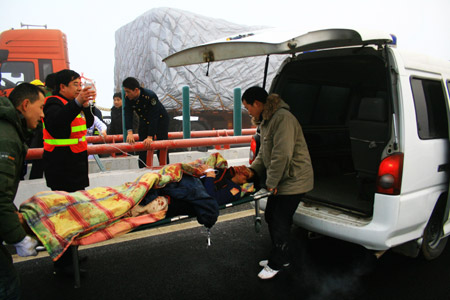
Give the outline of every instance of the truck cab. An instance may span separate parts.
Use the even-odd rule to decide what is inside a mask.
[[[0,95],[8,96],[14,87],[23,82],[29,82],[38,79],[44,82],[47,75],[69,67],[67,44],[66,34],[56,29],[12,29],[4,31],[0,34]]]

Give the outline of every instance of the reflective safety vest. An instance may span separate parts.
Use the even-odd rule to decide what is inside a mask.
[[[87,146],[86,135],[87,131],[86,122],[85,118],[79,113],[76,118],[72,121],[71,126],[71,133],[69,138],[65,139],[61,139],[53,138],[50,134],[46,129],[45,124],[43,119],[43,128],[44,150],[52,153],[55,147],[69,147],[73,153],[79,153],[87,150]],[[46,98],[45,102],[51,97],[57,97],[65,106],[68,102],[68,101],[58,96],[51,96]]]

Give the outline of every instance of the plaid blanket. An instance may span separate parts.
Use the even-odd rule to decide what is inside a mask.
[[[107,240],[130,231],[140,225],[154,222],[163,219],[167,210],[167,205],[161,204],[161,210],[146,215],[135,217],[130,217],[129,211],[141,201],[150,188],[160,188],[171,182],[179,181],[184,173],[194,176],[200,176],[199,165],[206,164],[214,168],[227,168],[227,162],[218,152],[207,157],[190,163],[181,163],[169,165],[163,168],[158,172],[148,172],[139,177],[135,181],[125,183],[119,186],[111,187],[98,187],[84,191],[69,193],[61,191],[47,191],[38,193],[23,203],[19,210],[28,225],[55,261],[67,250],[70,245],[85,245]]]

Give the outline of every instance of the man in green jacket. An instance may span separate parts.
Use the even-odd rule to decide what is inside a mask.
[[[256,174],[256,178],[264,178],[263,186],[273,193],[268,199],[265,211],[265,219],[267,223],[273,246],[268,260],[261,261],[262,271],[257,275],[262,279],[269,279],[275,276],[280,270],[289,266],[290,262],[288,251],[290,230],[292,223],[292,217],[304,193],[313,189],[313,171],[310,157],[301,126],[296,118],[289,110],[289,106],[276,94],[268,95],[264,89],[259,87],[252,87],[243,92],[242,101],[244,106],[252,117],[255,124],[259,125],[261,145],[257,157],[250,167]]]
[[[15,245],[18,256],[33,256],[37,255],[35,248],[37,244],[36,240],[26,234],[25,230],[20,221],[17,209],[13,203],[24,166],[24,160],[27,152],[26,139],[31,134],[31,130],[36,128],[40,120],[44,115],[43,110],[45,98],[44,91],[40,88],[29,83],[22,83],[13,90],[8,98],[0,97],[0,299],[20,299],[20,283],[18,275],[13,265],[12,257],[2,242]]]

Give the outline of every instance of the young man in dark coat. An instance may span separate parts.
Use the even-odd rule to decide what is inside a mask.
[[[134,77],[128,77],[123,82],[123,87],[125,91],[125,125],[127,132],[127,142],[131,144],[135,143],[133,135],[133,111],[135,111],[139,117],[139,128],[138,132],[140,141],[143,141],[145,147],[149,147],[154,140],[168,140],[169,119],[169,115],[157,96],[153,91],[140,87],[139,82]],[[146,151],[144,151],[139,153],[139,167],[141,168],[145,167],[146,157]],[[159,161],[161,165],[160,153],[157,151]],[[169,163],[169,158],[167,154],[166,162]]]
[[[22,83],[13,90],[10,95],[10,100],[0,96],[0,213],[0,299],[20,299],[20,283],[18,275],[13,265],[12,257],[2,242],[14,245],[19,256],[37,256],[36,249],[37,241],[26,233],[20,221],[14,202],[15,197],[24,165],[24,160],[28,149],[26,141],[36,127],[43,116],[43,109],[45,97],[44,91],[38,87],[28,83]]]
[[[275,94],[268,95],[263,88],[255,86],[246,90],[242,96],[242,103],[252,117],[255,124],[259,125],[261,144],[258,155],[250,167],[256,174],[258,178],[265,178],[262,183],[268,191],[274,192],[268,199],[265,211],[265,216],[272,242],[272,248],[268,259],[259,262],[263,268],[258,275],[261,279],[271,279],[281,270],[290,266],[289,246],[290,242],[290,232],[293,216],[304,194],[313,189],[314,179],[312,166],[308,148],[304,137],[302,128],[295,116],[289,110],[289,105],[282,100],[279,95]]]

